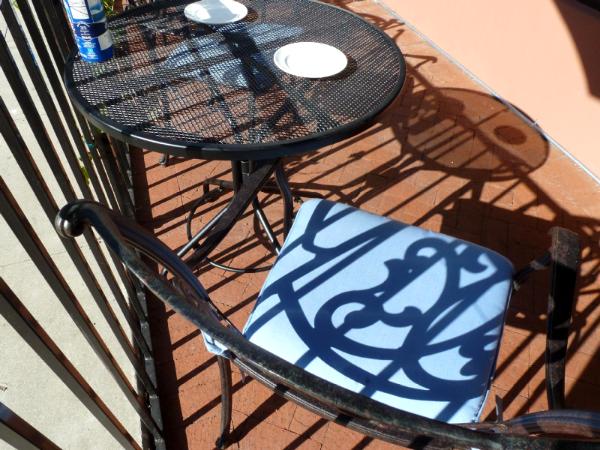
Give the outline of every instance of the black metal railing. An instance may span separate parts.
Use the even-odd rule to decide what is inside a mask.
[[[78,351],[95,353],[98,363],[106,367],[123,396],[136,413],[142,428],[141,439],[135,439],[123,424],[118,411],[112,410],[93,388],[93,380],[86,379],[62,351],[63,342],[55,342],[27,308],[25,298],[19,298],[11,286],[11,279],[0,275],[0,314],[98,421],[124,448],[163,448],[164,443],[144,291],[128,274],[120,263],[91,232],[86,233],[80,245],[71,240],[61,241],[69,260],[76,269],[85,293],[98,308],[112,336],[104,336],[72,287],[73,282],[49,252],[48,244],[31,224],[31,208],[40,208],[51,226],[62,202],[83,198],[99,201],[130,217],[136,214],[128,146],[113,141],[85,121],[71,106],[61,81],[64,63],[74,44],[60,0],[0,0],[0,11],[7,30],[6,36],[0,35],[0,64],[4,78],[0,100],[0,134],[4,142],[2,151],[10,154],[33,192],[39,205],[25,204],[19,191],[13,188],[3,172],[0,176],[0,213],[14,235],[14,239],[49,285],[41,301],[60,303],[89,346]],[[27,442],[41,448],[56,448],[56,437],[27,423],[16,405],[0,404],[0,438],[10,443]],[[115,349],[125,354],[125,364],[115,356]],[[6,106],[9,100],[18,104],[16,110]],[[30,386],[33,394],[43,386]],[[43,392],[39,392],[39,401],[44,401]]]

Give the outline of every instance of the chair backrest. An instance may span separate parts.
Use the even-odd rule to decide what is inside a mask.
[[[193,272],[172,251],[139,225],[95,202],[79,201],[66,205],[57,216],[55,225],[58,232],[66,238],[81,235],[86,227],[92,226],[114,253],[118,256],[129,271],[133,274],[158,298],[188,319],[203,332],[211,336],[229,350],[227,356],[257,380],[314,411],[325,412],[327,417],[370,435],[412,447],[425,448],[597,448],[600,443],[600,414],[586,411],[559,410],[530,414],[504,422],[457,425],[452,425],[393,408],[328,382],[281,359],[246,340],[216,308]],[[141,259],[140,254],[167,268],[175,281],[169,282],[160,276]]]

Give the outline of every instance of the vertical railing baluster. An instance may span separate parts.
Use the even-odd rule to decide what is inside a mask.
[[[78,197],[62,165],[59,151],[63,155],[77,186],[85,198],[98,200],[132,217],[136,214],[128,146],[115,141],[109,143],[106,136],[91,126],[69,103],[61,79],[65,62],[74,47],[74,43],[61,0],[0,0],[0,9],[16,48],[8,48],[4,36],[0,36],[0,66],[40,149],[62,193],[69,202]],[[120,261],[110,252],[111,267],[92,232],[85,232],[84,238],[111,293],[131,330],[133,340],[127,335],[82,251],[74,241],[63,243],[88,292],[96,304],[135,371],[140,391],[135,389],[85,312],[58,268],[53,262],[0,175],[0,212],[29,256],[88,343],[109,371],[128,401],[137,412],[143,425],[142,445],[146,446],[149,432],[157,449],[163,449],[162,421],[156,387],[156,376],[150,338],[145,293],[139,284],[128,276]],[[0,131],[19,167],[28,182],[48,219],[52,222],[59,208],[3,101],[0,97]],[[77,396],[84,403],[91,398],[95,405],[85,405],[125,448],[140,448],[109,410],[102,410],[102,400],[94,393],[84,396],[86,380],[77,387],[69,386],[73,392],[83,389]],[[48,121],[60,148],[55,147],[21,75],[23,67],[33,83],[33,87],[48,117]],[[0,279],[1,314],[7,315],[6,289],[12,293]],[[0,438],[6,433],[15,434],[2,420],[0,403]],[[11,53],[16,49],[23,64],[17,66]],[[20,314],[21,325],[36,322],[31,316],[23,322],[25,316]],[[43,439],[34,444],[41,448],[57,448],[43,445]],[[67,359],[55,345],[60,361]],[[36,338],[24,338],[30,345]],[[13,320],[11,325],[17,330],[17,321]],[[81,164],[89,177],[82,175]],[[11,5],[19,10],[18,16]],[[64,383],[68,377],[60,376]],[[33,56],[30,45],[36,52]],[[39,332],[45,332],[37,325]]]
[[[129,146],[121,141],[111,138],[110,140],[112,148],[114,149],[114,153],[119,171],[124,181],[130,202],[133,204],[134,200],[132,177],[132,173],[127,156],[129,153]]]
[[[0,313],[3,317],[44,362],[48,366],[118,442],[126,448],[140,449],[139,445],[79,372],[35,319],[1,277],[0,279]],[[0,405],[0,421],[2,416],[2,409]],[[39,446],[39,441],[33,443]]]
[[[63,70],[65,61],[74,45],[73,37],[65,28],[65,21],[64,17],[60,20],[53,5],[47,0],[30,0],[40,21],[46,22],[49,33],[55,46],[50,45],[54,52],[59,52],[55,55],[61,57],[56,59],[58,64],[59,60],[62,65],[58,67],[60,73]],[[51,40],[47,33],[48,42]]]
[[[119,210],[119,203],[117,196],[116,189],[110,184],[110,180],[100,153],[98,149],[97,143],[94,137],[96,130],[92,128],[90,142],[91,142],[89,150],[97,172],[101,181],[106,188],[107,194],[111,208],[114,210]]]
[[[40,432],[5,405],[0,402],[0,439],[6,442],[13,447],[22,450],[59,450],[61,449]],[[4,304],[0,303],[0,310],[4,316]],[[0,289],[3,281],[0,277]]]
[[[101,203],[108,205],[105,194],[99,182],[98,177],[90,160],[90,154],[82,138],[82,133],[75,122],[74,117],[71,113],[71,108],[64,91],[60,80],[52,64],[51,58],[40,31],[37,26],[32,12],[29,5],[26,0],[15,0],[37,54],[37,57],[41,63],[48,79],[53,92],[57,100],[59,109],[62,110],[62,116],[65,120],[71,137],[76,147],[81,161],[88,175],[96,196]],[[13,36],[18,36],[18,27],[14,13],[11,8],[7,8],[5,18],[10,31]],[[23,39],[16,39],[18,45],[24,45],[26,41],[24,36],[19,36]]]
[[[46,89],[40,88],[36,90],[40,97],[57,136],[63,152],[69,163],[84,197],[88,199],[94,199],[78,166],[77,161],[65,130],[62,125],[59,113]],[[0,7],[15,41],[21,57],[25,63],[27,71],[35,86],[43,86],[44,82],[28,50],[25,37],[20,30],[10,4],[6,3]],[[97,258],[98,263],[108,284],[112,294],[116,299],[124,314],[130,314],[129,309],[123,296],[110,269],[103,258]],[[102,194],[102,190],[98,184],[88,159],[88,154],[80,137],[75,135],[73,138],[82,162],[88,173],[96,181],[97,195]],[[117,268],[121,266],[113,257],[113,262]],[[130,302],[138,302],[135,296],[130,298]],[[127,284],[128,280],[122,277],[122,281]],[[66,98],[62,101],[66,106]],[[53,74],[50,70],[49,77]],[[139,307],[135,305],[139,312]]]
[[[108,205],[104,191],[96,174],[95,165],[90,161],[91,151],[86,146],[70,112],[70,107],[63,89],[50,61],[50,56],[37,27],[28,3],[24,0],[17,0],[20,11],[33,42],[38,56],[47,75],[70,132],[72,139],[76,146],[77,151],[94,189],[95,194],[100,202]],[[141,322],[146,322],[147,318],[140,305],[130,281],[119,263],[113,255],[111,257],[118,274],[127,291],[131,303]],[[5,12],[5,18],[13,37],[19,33],[18,26],[12,9],[8,7]],[[25,38],[16,40],[22,54],[25,50]],[[53,113],[51,119],[59,117],[50,98],[44,103],[52,105]],[[106,178],[104,186],[108,194],[113,194]],[[120,296],[114,290],[116,284],[111,282],[110,286],[114,296]],[[85,197],[91,199],[91,193],[86,189],[82,189]],[[31,78],[37,78],[36,83],[43,82],[32,73]],[[67,140],[65,135],[63,141]]]
[[[26,38],[17,21],[12,8],[8,2],[4,2],[0,7],[2,15],[6,22],[27,73],[33,84],[35,92],[37,93],[45,112],[48,116],[49,122],[58,140],[58,142],[65,156],[79,188],[84,197],[89,199],[93,199],[92,195],[85,178],[78,163],[66,132],[61,121],[60,115],[47,88],[46,87],[40,71],[29,49]],[[85,150],[80,147],[80,156],[85,155]],[[78,140],[81,145],[81,139],[76,139],[76,146]]]
[[[162,439],[161,431],[153,418],[149,415],[145,401],[136,392],[81,305],[72,291],[69,285],[26,218],[24,214],[1,177],[0,178],[0,213],[15,235],[19,242],[42,275],[75,324],[107,368],[130,403],[139,415],[142,421],[152,434],[158,439]]]
[[[47,8],[52,6],[36,1],[32,1],[37,19],[40,23],[41,29],[45,31],[44,34],[54,64],[58,73],[62,74],[64,70],[64,66],[67,56],[75,46],[72,35],[65,20],[53,25],[49,20],[45,11],[44,6]],[[85,139],[87,143],[91,143],[92,139],[88,124],[79,113],[75,110],[74,115],[79,125]],[[26,0],[14,0],[21,11],[31,11]],[[62,32],[55,32],[56,24],[64,29]],[[62,7],[59,5],[58,7],[54,6],[55,9],[59,8],[62,13]],[[61,34],[65,36],[60,38]]]
[[[136,369],[136,373],[150,394],[155,393],[155,387],[148,377],[143,364],[137,356],[123,329],[117,319],[109,303],[98,284],[79,247],[75,243],[62,240],[68,253],[114,334],[119,341],[126,355]],[[35,165],[27,147],[21,138],[1,98],[0,101],[0,131],[19,166],[25,175],[47,216],[52,224],[56,215],[58,208],[48,188]],[[134,322],[129,309],[125,309],[124,313],[126,319],[132,328],[132,332],[145,357],[149,356],[150,352],[147,343]],[[100,252],[96,239],[92,235],[87,240],[88,244],[94,244]],[[73,193],[69,192],[67,198],[71,197],[74,201]],[[59,172],[55,170],[55,175]]]
[[[20,76],[16,65],[9,52],[4,37],[0,36],[0,63],[13,91],[18,94],[17,98],[28,121],[35,137],[50,167],[54,168],[54,174],[67,201],[72,201],[76,200],[76,195],[62,167],[60,160],[46,131],[42,120],[29,93],[23,80]],[[105,277],[113,294],[127,321],[131,321],[131,310],[117,285],[104,256],[94,236],[90,233],[86,233],[86,241]],[[106,298],[93,274],[87,265],[83,265],[89,269],[81,276],[87,281],[87,285],[105,316],[109,324],[121,342],[125,346],[124,334]],[[91,198],[91,194],[87,187],[74,157],[68,150],[64,149],[64,154],[70,163],[71,168],[83,191]],[[10,133],[8,129],[11,120],[7,112],[2,125],[6,133]],[[22,154],[8,145],[17,160],[22,160]],[[47,104],[48,98],[44,99],[50,113],[54,112],[52,106]],[[51,220],[56,211],[47,214]],[[5,5],[0,5],[4,13]],[[17,130],[13,123],[13,133]],[[132,362],[136,360],[129,355]],[[145,375],[140,374],[143,381]],[[83,255],[78,259],[83,260]],[[151,389],[151,385],[146,387]]]
[[[114,159],[107,136],[96,129],[92,131],[95,144],[95,148],[99,156],[99,162],[103,165],[103,170],[107,177],[109,184],[112,186],[116,200],[117,206],[117,210],[126,215],[127,208],[126,199],[124,195],[123,182],[118,179],[118,175],[115,170],[115,166]]]

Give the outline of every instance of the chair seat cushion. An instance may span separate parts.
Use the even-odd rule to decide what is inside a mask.
[[[475,244],[401,223],[344,205],[321,200],[312,200],[302,204],[280,254],[265,283],[243,332],[249,340],[266,350],[328,381],[397,408],[451,423],[472,422],[478,420],[493,374],[511,286],[513,267],[503,256]]]

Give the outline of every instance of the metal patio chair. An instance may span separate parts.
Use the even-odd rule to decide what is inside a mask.
[[[337,203],[314,199],[302,205],[273,268],[270,272],[243,331],[238,331],[210,300],[196,276],[171,250],[134,222],[90,201],[79,201],[66,205],[57,216],[56,227],[63,236],[76,237],[91,225],[134,275],[156,296],[201,329],[209,349],[217,355],[222,381],[222,421],[218,447],[225,448],[231,439],[231,363],[277,393],[318,414],[371,437],[415,448],[600,448],[600,413],[565,409],[564,388],[565,355],[579,256],[578,236],[562,228],[552,228],[550,251],[516,273],[507,259],[489,249],[458,239],[397,222]],[[478,422],[493,376],[510,294],[535,270],[550,267],[551,289],[548,311],[546,386],[550,410],[502,420],[501,410],[495,422]],[[141,259],[140,254],[167,268],[173,279],[162,278]]]

